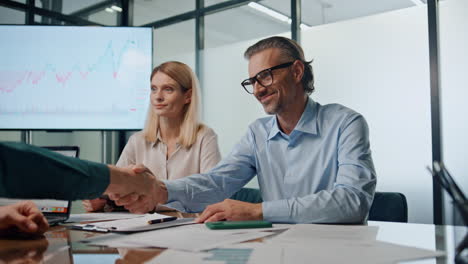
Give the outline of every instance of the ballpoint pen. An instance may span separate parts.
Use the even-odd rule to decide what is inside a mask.
[[[164,218],[151,220],[148,221],[148,224],[154,224],[166,222],[175,220],[178,218],[176,217],[166,217],[168,218]]]

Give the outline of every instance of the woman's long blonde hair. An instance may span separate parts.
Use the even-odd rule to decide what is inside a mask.
[[[151,74],[150,81],[157,72],[161,72],[167,75],[176,81],[181,87],[184,93],[191,90],[191,101],[184,107],[184,117],[181,125],[178,143],[182,145],[183,147],[188,148],[195,143],[198,131],[203,127],[199,119],[199,106],[200,104],[198,79],[190,67],[183,63],[176,61],[168,61],[154,68]],[[148,111],[146,123],[143,132],[146,140],[150,142],[156,142],[159,128],[159,116],[154,111],[150,103]]]

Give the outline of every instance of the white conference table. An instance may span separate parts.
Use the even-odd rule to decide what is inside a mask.
[[[429,224],[423,224],[403,223],[385,222],[369,221],[368,225],[373,226],[378,226],[377,240],[408,246],[411,246],[425,249],[445,251],[447,256],[429,259],[413,261],[407,261],[401,263],[436,264],[454,263],[455,251],[456,247],[468,232],[468,227],[446,225],[442,226]]]
[[[71,230],[63,226],[57,226],[52,228],[45,234],[45,238],[32,241],[27,239],[9,238],[0,238],[0,263],[74,263],[78,264],[109,263],[142,263],[160,254],[165,249],[131,249],[133,250],[89,246],[78,241],[87,238],[102,235],[98,233]],[[453,263],[455,247],[463,238],[468,231],[468,227],[458,226],[440,226],[425,224],[398,223],[369,221],[368,226],[378,226],[377,240],[403,245],[417,247],[425,249],[446,251],[446,256],[436,258],[405,262],[401,263],[436,264]]]

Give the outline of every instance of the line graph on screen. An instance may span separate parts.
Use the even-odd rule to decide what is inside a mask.
[[[134,40],[127,40],[123,48],[119,52],[115,53],[113,47],[112,41],[109,41],[105,50],[95,63],[83,66],[76,64],[73,65],[70,70],[61,70],[51,64],[47,64],[41,69],[27,69],[16,71],[6,70],[0,71],[0,91],[7,93],[13,92],[18,86],[25,85],[38,85],[44,79],[46,74],[49,74],[55,77],[50,79],[56,80],[56,84],[66,86],[70,79],[79,78],[82,80],[86,80],[89,74],[93,74],[98,68],[102,67],[106,68],[109,73],[115,80],[118,76],[118,70],[122,61],[122,55],[126,53],[135,42]]]
[[[150,29],[134,28],[101,28],[0,26],[0,34],[8,36],[0,45],[0,55],[3,59],[0,63],[0,122],[0,128],[50,128],[64,129],[68,128],[85,129],[119,129],[142,128],[148,105],[149,89],[149,76],[151,71],[152,43],[152,35]],[[35,41],[24,41],[26,37]]]

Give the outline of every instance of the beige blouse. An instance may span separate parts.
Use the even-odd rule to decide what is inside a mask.
[[[160,139],[159,133],[156,142],[146,142],[142,131],[136,133],[131,136],[124,149],[116,165],[120,167],[136,164],[142,164],[149,168],[158,179],[165,180],[172,180],[198,173],[203,173],[211,169],[220,161],[221,157],[218,145],[216,133],[210,128],[205,126],[198,133],[196,141],[189,149],[185,148],[177,143],[176,149],[166,161],[167,145]]]

